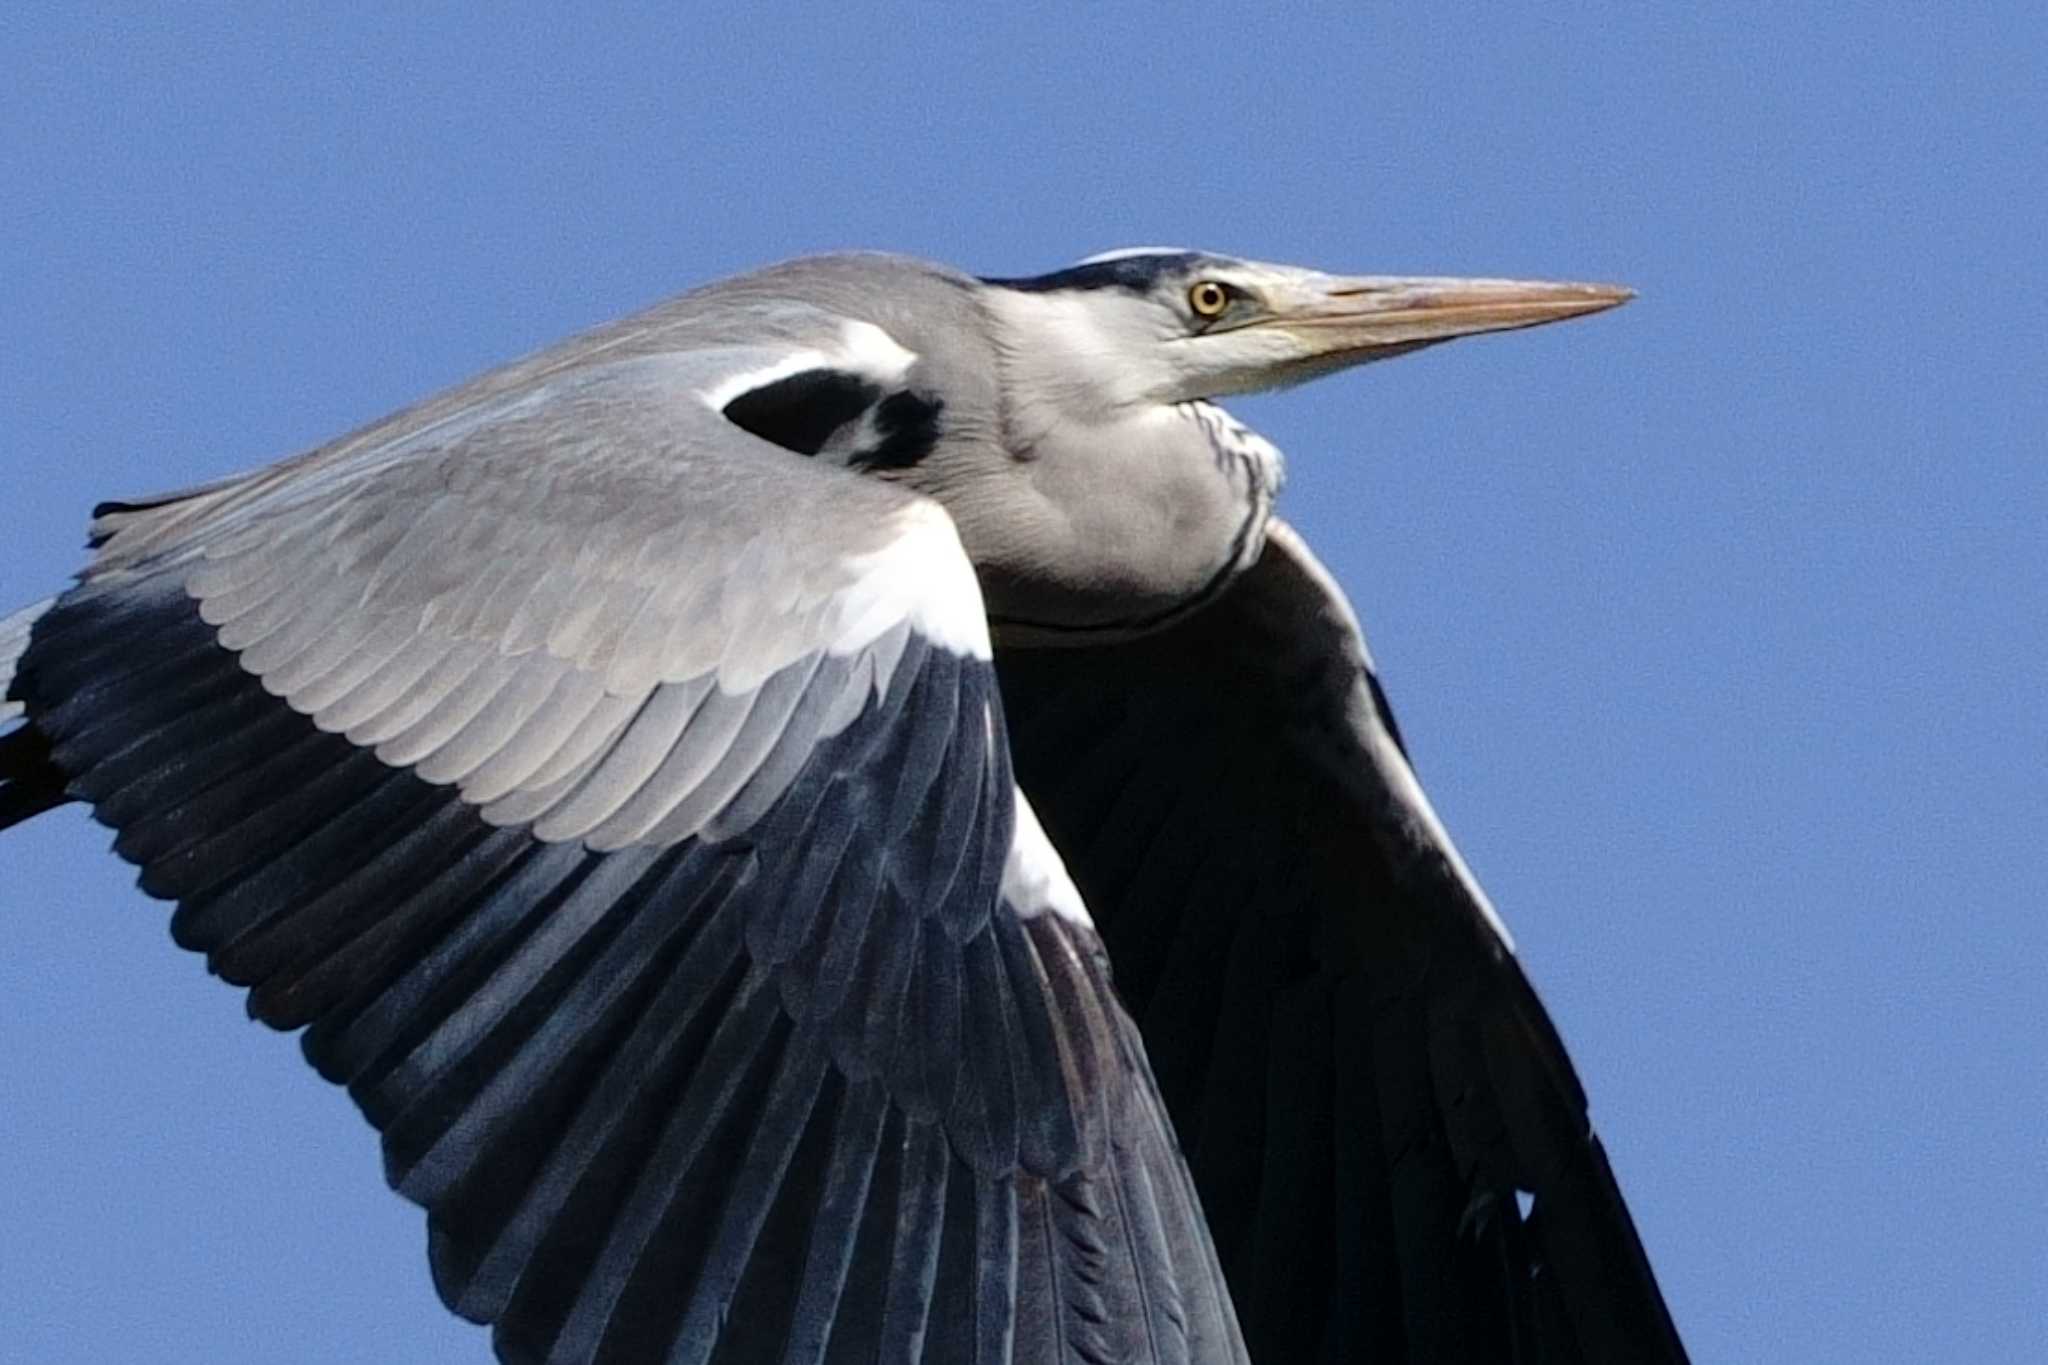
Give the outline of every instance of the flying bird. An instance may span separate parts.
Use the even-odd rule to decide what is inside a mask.
[[[512,1362],[1632,1362],[1685,1358],[1568,1058],[1497,917],[1420,789],[1346,596],[1275,509],[1282,455],[1214,403],[1465,336],[1610,309],[1629,293],[1606,285],[1336,275],[1200,252],[1144,248],[1029,277],[987,278],[883,253],[807,257],[708,285],[494,371],[305,454],[207,486],[95,508],[90,561],[71,588],[0,623],[0,828],[67,802],[86,803],[189,947],[354,1100],[381,1134],[389,1183],[426,1209],[434,1284]]]

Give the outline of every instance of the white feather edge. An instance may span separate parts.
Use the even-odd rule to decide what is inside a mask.
[[[907,622],[930,642],[955,654],[987,661],[993,657],[990,635],[976,576],[950,516],[936,503],[921,498],[905,507],[896,519],[896,535],[880,548],[842,561],[853,580],[836,594],[827,635],[829,652],[840,657],[864,649],[897,624]]]
[[[1006,902],[1023,918],[1034,918],[1049,912],[1070,923],[1093,929],[1092,919],[1060,856],[1049,840],[1023,791],[1013,787],[1015,822],[1012,842],[1005,864],[1001,890]]]
[[[1510,953],[1517,951],[1514,938],[1450,836],[1394,738],[1369,704],[1359,708],[1365,718],[1360,737],[1370,760],[1385,777],[1391,797],[1403,807],[1425,837],[1442,851],[1445,861],[1487,923]],[[1284,521],[1276,517],[1268,524],[1267,537],[1288,553],[1339,612],[1358,644],[1360,662],[1369,673],[1375,671],[1361,625],[1343,589],[1297,531]]]
[[[1083,258],[1076,262],[1075,266],[1084,266],[1143,256],[1164,255],[1191,255],[1191,248],[1155,245],[1117,248],[1097,253]]]
[[[55,599],[45,599],[0,620],[0,725],[19,719],[26,711],[21,701],[5,700],[5,694],[12,684],[21,656],[27,651],[34,623],[54,605]]]
[[[828,368],[857,373],[887,389],[899,385],[919,356],[901,345],[884,329],[872,323],[848,319],[842,324],[838,350],[830,351],[809,347],[793,350],[770,363],[727,376],[701,393],[706,404],[715,411],[721,411],[740,395],[808,370]]]
[[[807,348],[789,352],[771,363],[729,375],[703,392],[703,400],[712,410],[721,412],[740,395],[808,370],[827,368],[832,363],[824,352]]]

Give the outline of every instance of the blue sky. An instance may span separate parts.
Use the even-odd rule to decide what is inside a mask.
[[[1222,10],[697,7],[496,8],[490,24],[402,7],[94,7],[26,3],[0,18],[0,606],[44,596],[75,566],[90,503],[189,483],[289,454],[498,361],[706,278],[809,249],[874,245],[1020,274],[1121,243],[1185,243],[1342,270],[1613,278],[1642,291],[1621,313],[1537,333],[1458,344],[1236,407],[1291,455],[1284,505],[1355,596],[1425,783],[1509,922],[1574,1055],[1673,1308],[1699,1361],[2048,1359],[2048,1036],[2044,1036],[2048,603],[2048,276],[2040,227],[2048,200],[2048,21],[2021,6],[1569,6]],[[373,1134],[168,933],[87,820],[70,810],[0,838],[0,1361],[483,1361],[487,1343],[433,1299],[418,1212],[383,1190]]]

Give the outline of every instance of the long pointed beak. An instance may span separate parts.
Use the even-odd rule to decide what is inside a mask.
[[[1608,310],[1634,298],[1634,291],[1618,285],[1476,278],[1343,276],[1271,266],[1272,276],[1253,278],[1260,302],[1245,321],[1198,332],[1178,343],[1188,349],[1167,395],[1175,399],[1216,397],[1281,388],[1467,335],[1531,327]]]
[[[1358,276],[1326,277],[1263,322],[1295,335],[1322,356],[1367,359],[1365,352],[1404,351],[1462,336],[1536,326],[1611,309],[1634,297],[1634,291],[1617,285],[1463,278]]]

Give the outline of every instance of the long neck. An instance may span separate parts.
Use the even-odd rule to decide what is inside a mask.
[[[1154,630],[1206,603],[1258,557],[1280,477],[1279,452],[1209,403],[1137,408],[1111,420],[1023,424],[1012,411],[1001,442],[1008,459],[979,466],[990,474],[984,487],[959,490],[947,500],[980,569],[993,625],[1004,642],[1092,642]]]
[[[1060,297],[990,289],[979,296],[994,382],[979,401],[948,406],[945,436],[937,454],[904,477],[946,505],[978,570],[998,640],[1095,641],[1157,628],[1209,600],[1257,557],[1283,468],[1278,451],[1211,404],[1157,399],[1160,384],[1122,362],[1154,352],[1141,337],[1105,338],[1094,313]]]

